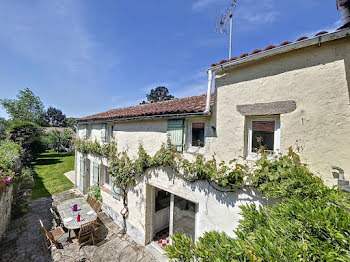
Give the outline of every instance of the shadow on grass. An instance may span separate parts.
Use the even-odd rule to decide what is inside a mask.
[[[34,163],[34,165],[52,165],[57,164],[63,162],[62,160],[55,158],[41,158],[37,160]]]
[[[38,172],[34,172],[34,184],[32,190],[32,199],[35,199],[47,196],[51,196],[50,192],[47,190],[43,182],[43,179],[36,173]]]

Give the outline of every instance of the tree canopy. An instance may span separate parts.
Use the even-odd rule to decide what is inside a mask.
[[[47,110],[45,116],[45,121],[46,121],[52,126],[53,126],[57,127],[62,126],[62,127],[67,125],[66,121],[67,119],[65,114],[63,114],[61,110],[50,106]]]
[[[146,101],[141,102],[140,104],[144,104],[157,102],[170,100],[174,99],[174,96],[169,94],[169,90],[165,87],[163,86],[159,86],[154,89],[151,89],[150,93],[146,95],[147,99],[147,103]]]
[[[17,99],[1,99],[0,102],[1,104],[9,115],[12,120],[23,121],[29,121],[41,125],[45,123],[44,119],[45,113],[43,104],[39,97],[34,94],[30,89],[27,88],[23,90],[20,90],[18,96],[17,94]]]

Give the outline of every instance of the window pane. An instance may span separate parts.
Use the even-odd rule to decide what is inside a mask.
[[[192,146],[200,147],[204,147],[204,123],[193,123],[192,126]]]
[[[253,121],[252,126],[252,152],[260,152],[273,153],[274,145],[274,137],[275,125],[275,121]]]
[[[156,200],[156,205],[155,210],[156,212],[164,209],[169,207],[170,205],[170,193],[157,188],[155,188]]]
[[[195,240],[195,203],[192,202],[175,195],[174,196],[174,200],[173,223],[173,232],[176,233],[176,232],[187,235],[189,237],[193,239],[191,240]]]
[[[108,172],[108,169],[109,168],[105,167],[105,184],[108,184],[109,186],[110,182],[110,176]]]

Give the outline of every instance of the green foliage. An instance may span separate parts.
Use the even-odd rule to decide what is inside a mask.
[[[160,86],[156,88],[151,90],[150,92],[151,93],[146,95],[147,99],[147,103],[146,101],[141,102],[140,104],[144,104],[157,102],[171,100],[175,97],[169,94],[169,90],[165,87],[164,86]]]
[[[20,90],[18,96],[17,94],[17,99],[12,100],[10,99],[4,99],[0,100],[1,104],[9,115],[12,120],[21,121],[29,121],[41,125],[45,124],[44,117],[45,113],[43,104],[38,96],[37,96],[29,89],[27,88],[23,90]]]
[[[172,237],[174,243],[175,244],[166,246],[164,249],[167,253],[166,253],[168,257],[172,260],[172,259],[176,259],[176,261],[185,262],[194,261],[193,257],[194,257],[193,247],[193,243],[192,239],[186,236],[179,233],[175,233]]]
[[[266,156],[257,162],[255,171],[251,175],[251,183],[268,197],[279,198],[280,202],[266,208],[258,207],[254,204],[241,207],[243,217],[236,232],[237,238],[231,238],[222,233],[214,232],[206,233],[190,250],[182,248],[187,247],[185,239],[177,237],[173,239],[174,243],[173,248],[168,250],[169,258],[180,258],[179,253],[193,253],[193,257],[200,261],[349,261],[350,251],[350,194],[335,189],[326,187],[319,178],[315,177],[305,166],[300,163],[300,158],[291,150],[287,156],[282,156],[272,161],[268,161]],[[182,247],[180,251],[177,247]]]
[[[14,170],[18,170],[20,167],[21,161],[20,163],[21,151],[21,146],[15,142],[9,141],[3,140],[5,141],[0,141],[0,169],[5,170],[10,170],[8,169]]]
[[[9,126],[9,121],[5,120],[5,119],[0,117],[0,140],[5,140],[7,137],[7,130]]]
[[[44,117],[46,122],[49,123],[50,126],[59,127],[63,127],[67,125],[66,121],[66,117],[62,112],[61,110],[50,106],[47,110]]]
[[[88,193],[89,195],[94,197],[96,199],[102,201],[102,197],[100,189],[100,187],[96,185],[92,185],[94,186],[90,186],[88,189]]]
[[[52,129],[47,135],[48,148],[51,149],[56,150],[54,151],[59,152],[69,151],[71,150],[72,142],[72,138],[73,132],[69,129],[65,129],[62,131],[56,129]]]
[[[102,145],[100,144],[96,141],[93,142],[80,139],[75,139],[77,140],[73,140],[73,144],[78,151],[84,154],[92,153],[93,154],[98,155],[102,155],[108,158],[112,158],[117,155],[117,146],[116,142],[112,142],[106,143]]]
[[[66,123],[67,127],[71,128],[72,130],[76,130],[76,119],[78,119],[73,117],[69,117],[66,119]]]
[[[43,135],[42,128],[36,124],[31,122],[25,121],[12,121],[9,130],[9,140],[13,141],[21,145],[24,150],[23,159],[25,162],[29,162],[33,160],[41,153],[45,150],[45,146],[43,142]]]

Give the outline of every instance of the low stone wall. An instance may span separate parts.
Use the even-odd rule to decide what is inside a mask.
[[[6,230],[11,216],[11,209],[13,198],[13,186],[14,185],[11,184],[7,185],[5,191],[1,194],[0,199],[0,242],[2,238],[2,237]]]

